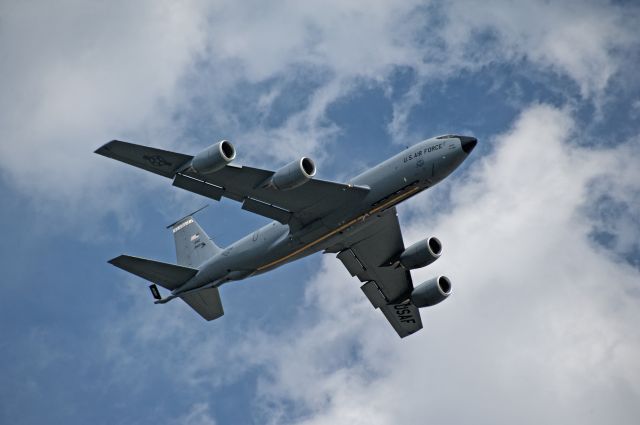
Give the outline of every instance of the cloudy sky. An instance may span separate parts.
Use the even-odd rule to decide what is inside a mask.
[[[15,424],[332,424],[336,423],[525,424],[637,424],[640,419],[640,83],[640,7],[635,1],[403,1],[243,1],[4,1],[0,1],[0,213],[3,226],[0,261],[0,422]],[[449,179],[398,208],[407,244],[435,234],[444,242],[445,255],[430,267],[413,272],[416,283],[441,273],[452,278],[455,294],[444,303],[422,311],[424,330],[401,341],[336,258],[319,254],[221,290],[226,315],[208,324],[181,302],[154,306],[145,283],[105,263],[123,252],[174,263],[173,239],[163,226],[207,202],[212,206],[198,216],[203,227],[223,247],[267,222],[229,201],[215,203],[172,187],[169,181],[91,153],[114,137],[191,154],[225,137],[236,144],[239,163],[274,168],[304,154],[316,159],[320,177],[341,181],[423,139],[445,133],[473,134],[481,141],[469,159]]]

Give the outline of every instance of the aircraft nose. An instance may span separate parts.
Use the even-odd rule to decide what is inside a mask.
[[[461,142],[462,149],[466,154],[470,154],[472,150],[473,150],[477,143],[477,139],[473,137],[463,136],[459,136],[459,138]]]

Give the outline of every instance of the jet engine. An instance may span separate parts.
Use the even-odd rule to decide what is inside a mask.
[[[279,190],[289,190],[300,186],[305,183],[315,175],[316,171],[314,162],[310,158],[304,157],[288,164],[277,170],[271,178],[267,186],[272,186]]]
[[[191,167],[197,172],[201,174],[207,174],[215,172],[221,169],[235,158],[236,154],[234,146],[228,140],[222,140],[197,154],[192,160]]]
[[[425,307],[432,306],[441,302],[451,294],[451,289],[452,287],[451,282],[446,276],[438,276],[426,281],[418,286],[412,291],[410,299],[413,304],[418,307]]]
[[[434,237],[430,237],[415,243],[403,251],[398,260],[402,267],[409,270],[424,267],[432,263],[439,258],[442,252],[442,244],[438,238]]]

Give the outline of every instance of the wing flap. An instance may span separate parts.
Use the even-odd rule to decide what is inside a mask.
[[[375,281],[369,281],[361,286],[361,289],[367,297],[371,303],[376,309],[386,305],[386,299],[380,290]]]
[[[337,256],[343,263],[352,276],[357,276],[361,282],[375,281],[378,288],[389,302],[399,302],[407,299],[413,287],[410,272],[402,268],[382,266],[385,262],[404,251],[404,245],[395,207],[380,214],[375,222],[336,246],[328,249],[330,251],[341,250]]]
[[[169,290],[174,290],[180,286],[196,274],[199,270],[191,268],[127,255],[121,255],[109,261],[109,263],[128,272],[159,285]]]
[[[209,288],[200,290],[180,297],[192,308],[206,320],[209,321],[214,320],[224,315],[224,312],[218,288]]]
[[[349,272],[351,276],[364,275],[366,270],[362,263],[360,262],[351,249],[345,249],[338,254],[337,258],[341,260],[345,267]]]
[[[175,177],[172,185],[194,193],[219,201],[223,195],[224,189],[200,180],[189,177],[179,173]]]
[[[247,211],[249,211],[277,221],[283,224],[288,224],[292,216],[291,212],[275,206],[261,202],[251,198],[246,198],[243,203],[241,208]]]

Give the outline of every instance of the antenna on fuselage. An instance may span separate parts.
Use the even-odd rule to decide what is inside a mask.
[[[180,222],[191,216],[192,216],[201,211],[209,206],[210,205],[206,204],[205,205],[191,213],[184,216],[170,224],[171,225],[166,226],[167,229],[171,228]]]

